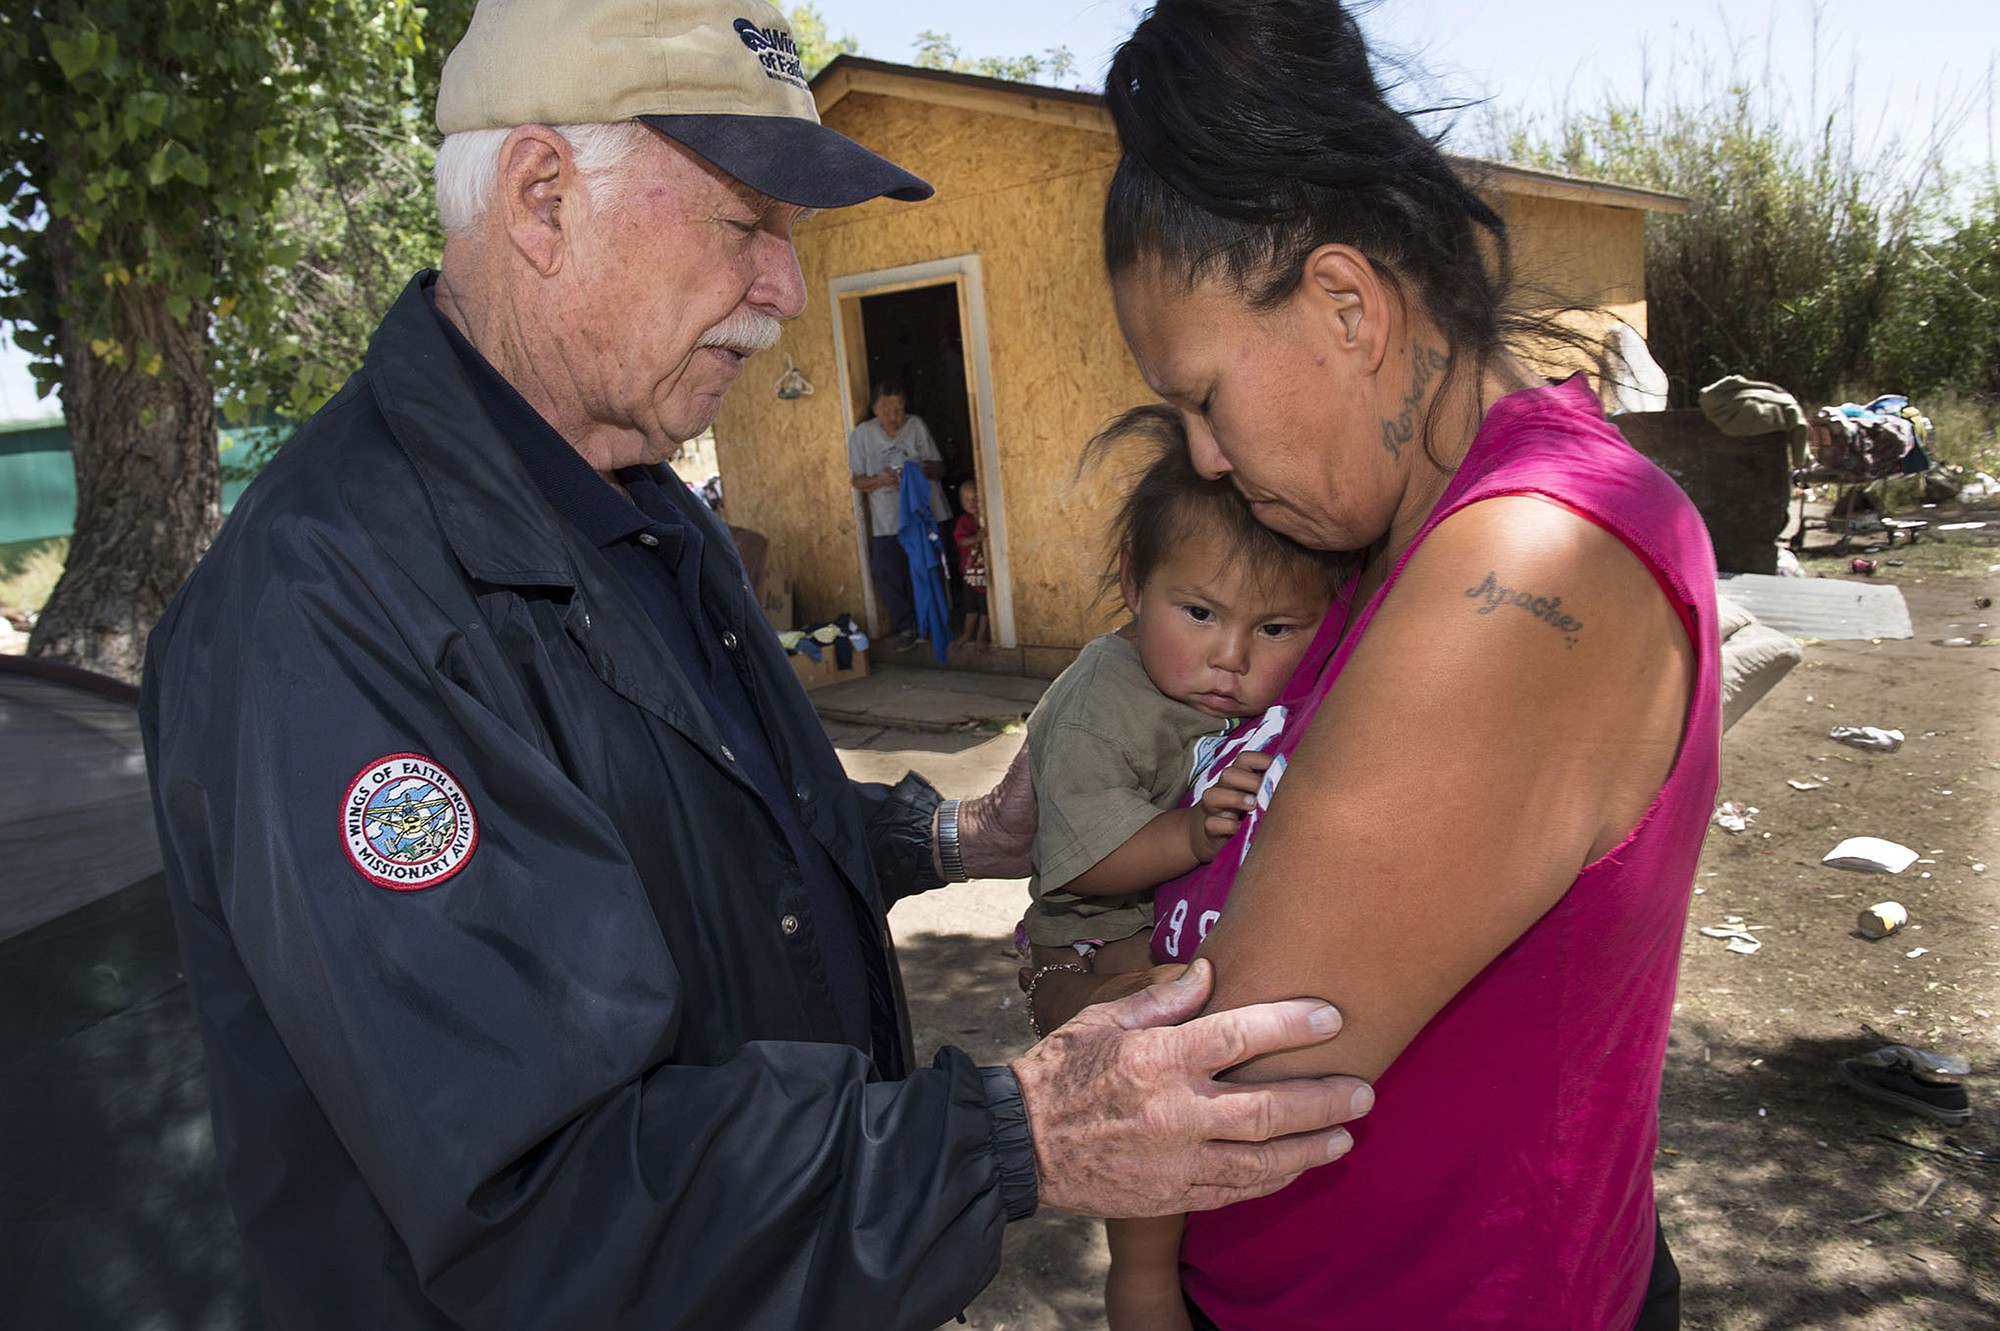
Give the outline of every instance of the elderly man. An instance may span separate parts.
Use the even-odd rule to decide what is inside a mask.
[[[709,422],[741,366],[806,300],[790,234],[810,209],[929,194],[924,183],[819,125],[781,16],[768,6],[680,0],[487,0],[446,68],[439,106],[443,271],[419,275],[382,322],[359,374],[287,444],[249,493],[151,640],[143,713],[177,926],[210,1060],[218,1156],[273,1322],[292,1327],[925,1327],[950,1317],[994,1273],[1006,1221],[1095,1196],[1098,1213],[1160,1213],[1258,1195],[1347,1148],[1340,1128],[1370,1097],[1352,1081],[1222,1086],[1214,1074],[1256,1052],[1323,1041],[1338,1022],[1326,1004],[1304,1000],[1191,1019],[1208,997],[1206,969],[1087,1013],[1007,1068],[981,1068],[953,1049],[916,1068],[884,913],[890,899],[952,879],[1024,871],[1033,797],[1019,774],[960,809],[913,776],[891,789],[848,782],[749,593],[722,528],[657,466]]]

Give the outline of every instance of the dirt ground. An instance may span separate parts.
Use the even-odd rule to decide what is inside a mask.
[[[1664,1080],[1662,1148],[1655,1171],[1664,1223],[1685,1277],[1684,1324],[1695,1331],[1989,1329],[2000,1323],[2000,1166],[1961,1151],[2000,1153],[2000,611],[1975,604],[2000,593],[2000,512],[1926,515],[1989,526],[1894,548],[1808,555],[1810,573],[1848,577],[1847,558],[1863,554],[1904,591],[1915,632],[1912,640],[1808,642],[1804,661],[1724,737],[1722,798],[1757,807],[1745,832],[1710,831],[1684,944],[1681,991]],[[899,905],[893,917],[922,1051],[951,1042],[992,1063],[1014,1056],[1029,1042],[1006,937],[1026,897],[1024,884],[982,881]],[[1048,1213],[1010,1229],[1002,1272],[965,1314],[980,1331],[1064,1331],[1101,1326],[1102,1239],[1095,1224]],[[1972,1123],[1955,1129],[1874,1104],[1837,1083],[1837,1061],[1892,1041],[1959,1054],[1971,1060]],[[891,778],[914,766],[951,794],[977,794],[998,775],[1020,741],[1018,734],[939,735],[833,726],[835,741],[855,775]],[[1880,836],[1916,849],[1924,860],[1894,878],[1826,868],[1820,859],[1845,836]],[[1853,930],[1858,909],[1886,898],[1904,903],[1911,923],[1887,940],[1869,942]],[[1895,755],[1857,751],[1827,738],[1835,724],[1901,728],[1908,741]],[[1733,953],[1698,928],[1732,923],[1751,929],[1763,944],[1753,956]]]

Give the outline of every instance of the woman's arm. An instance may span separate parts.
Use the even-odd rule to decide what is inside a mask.
[[[1248,1066],[1251,1078],[1334,1071],[1377,1077],[1451,997],[1560,899],[1583,867],[1620,843],[1639,822],[1673,766],[1695,677],[1694,648],[1651,572],[1613,536],[1571,513],[1527,497],[1503,497],[1472,506],[1442,523],[1410,562],[1293,754],[1222,915],[1201,949],[1218,967],[1217,1008],[1279,996],[1316,995],[1335,1002],[1347,1023],[1337,1044]],[[1497,595],[1502,588],[1527,593],[1526,605]]]

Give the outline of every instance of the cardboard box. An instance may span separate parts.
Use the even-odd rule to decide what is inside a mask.
[[[816,663],[804,653],[789,653],[789,659],[803,686],[809,691],[829,685],[864,678],[869,674],[868,655],[866,651],[853,652],[851,669],[842,671],[836,667],[834,648],[829,646],[822,649],[822,659]]]
[[[763,612],[774,629],[783,632],[793,627],[794,603],[792,582],[788,577],[773,578],[767,575],[760,599]]]

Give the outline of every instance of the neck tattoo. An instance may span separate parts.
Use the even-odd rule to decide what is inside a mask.
[[[1451,358],[1445,352],[1429,347],[1418,347],[1413,350],[1411,361],[1411,381],[1396,421],[1383,420],[1381,424],[1383,445],[1392,458],[1400,458],[1401,449],[1416,435],[1418,410],[1430,385],[1451,364]]]

